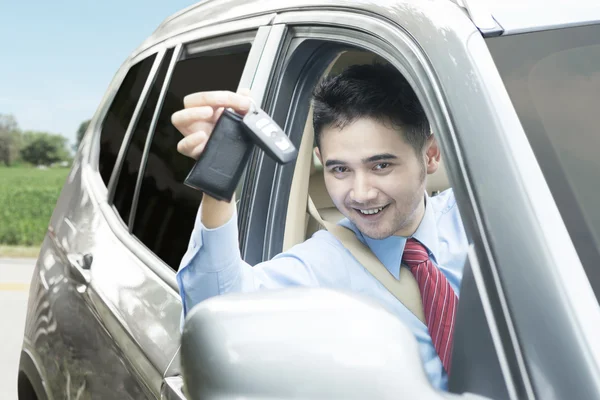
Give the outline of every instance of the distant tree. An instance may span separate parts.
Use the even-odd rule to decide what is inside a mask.
[[[7,166],[11,166],[15,161],[18,158],[21,135],[15,117],[9,114],[0,114],[0,162],[4,163]]]
[[[90,119],[87,120],[82,122],[79,126],[76,135],[76,143],[74,148],[75,152],[78,149],[82,139],[91,121]]]
[[[57,162],[70,160],[70,155],[67,146],[67,138],[61,135],[54,134],[43,132],[28,131],[23,134],[23,146],[21,150],[21,158],[25,161],[35,165],[50,165]]]

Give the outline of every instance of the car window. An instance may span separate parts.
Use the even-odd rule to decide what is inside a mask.
[[[103,181],[107,187],[124,137],[138,101],[153,64],[156,55],[155,54],[135,64],[130,70],[129,70],[114,99],[109,109],[106,117],[102,125],[100,139],[99,162],[98,168]]]
[[[558,206],[596,295],[600,300],[600,269],[597,264],[600,253],[600,209],[597,205],[597,189],[600,185],[600,159],[598,155],[600,147],[600,113],[598,107],[600,103],[600,25],[595,25],[488,39],[487,43],[527,136]]]
[[[200,54],[191,58],[180,61],[176,64],[153,137],[142,181],[132,230],[133,234],[172,268],[177,271],[181,259],[187,248],[202,195],[199,191],[187,187],[182,183],[195,162],[178,153],[176,148],[181,135],[171,123],[171,117],[174,112],[183,108],[183,98],[190,93],[209,90],[236,90],[240,80],[250,49],[249,45],[234,48],[229,52],[222,50],[217,53]]]
[[[142,156],[150,126],[173,52],[173,49],[169,49],[161,60],[161,64],[147,97],[144,101],[143,107],[126,150],[125,156],[118,180],[113,201],[118,212],[125,224],[129,224],[129,218]]]

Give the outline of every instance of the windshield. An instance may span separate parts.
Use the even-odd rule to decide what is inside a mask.
[[[596,295],[600,299],[600,207],[598,203],[600,192],[600,24],[485,39],[508,91],[510,97],[566,224]]]

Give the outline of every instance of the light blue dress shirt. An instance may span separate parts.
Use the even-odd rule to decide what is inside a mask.
[[[187,251],[182,260],[177,279],[183,304],[184,314],[199,302],[216,295],[234,292],[245,292],[294,286],[323,287],[353,291],[374,299],[395,314],[411,329],[417,339],[425,370],[433,386],[447,391],[447,376],[433,345],[426,326],[400,302],[353,257],[332,234],[324,230],[317,231],[311,238],[270,260],[252,267],[241,259],[238,243],[237,214],[224,225],[215,229],[207,229],[201,224],[199,212]],[[468,243],[453,193],[451,188],[434,197],[427,197],[424,217],[413,237],[426,246],[434,263],[442,270],[458,297]],[[338,223],[353,230],[359,239],[368,246],[396,279],[399,279],[401,260],[406,241],[405,237],[393,236],[380,240],[364,237],[347,218]]]

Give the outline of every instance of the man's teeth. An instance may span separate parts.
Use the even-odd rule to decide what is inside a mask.
[[[362,214],[371,215],[371,214],[375,214],[379,212],[384,208],[382,207],[379,208],[367,210],[359,210]]]

